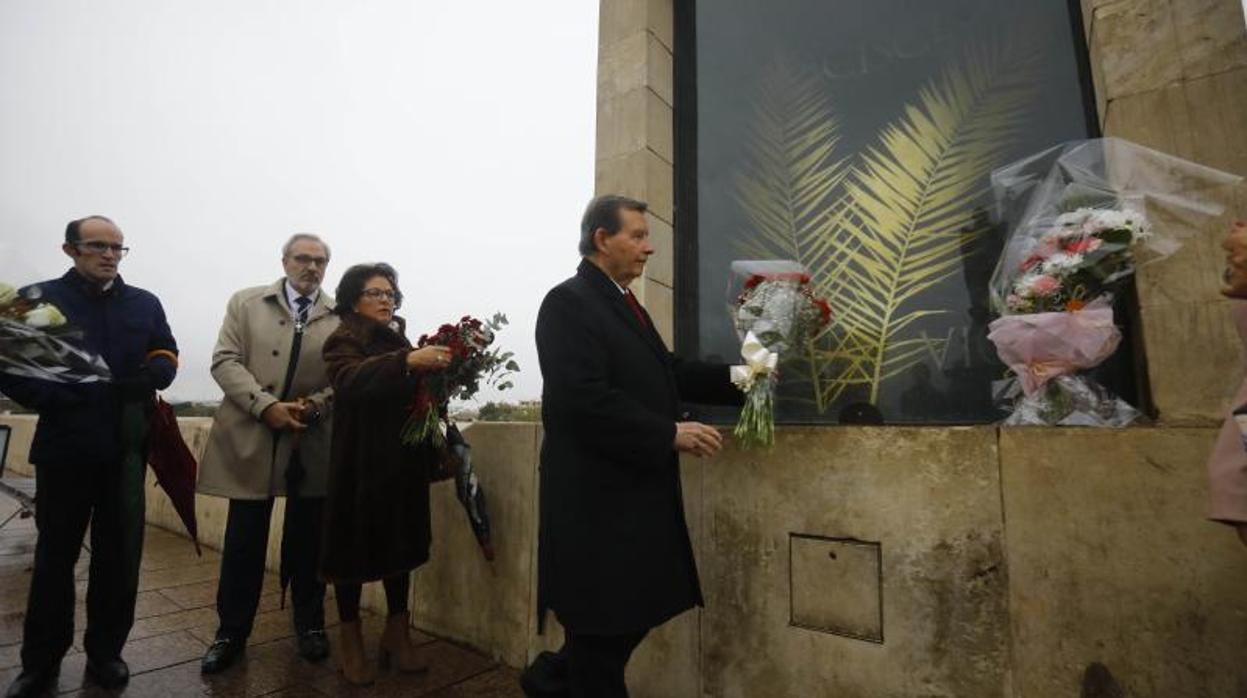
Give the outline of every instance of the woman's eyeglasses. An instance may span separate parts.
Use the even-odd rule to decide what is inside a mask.
[[[392,290],[373,288],[369,288],[362,291],[362,296],[374,300],[379,300],[383,298],[393,302],[397,308],[402,303],[402,294]]]

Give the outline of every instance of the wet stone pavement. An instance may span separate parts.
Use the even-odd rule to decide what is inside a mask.
[[[424,675],[409,675],[380,671],[376,684],[359,689],[342,681],[333,652],[327,661],[314,665],[298,657],[288,608],[280,610],[277,577],[266,575],[259,611],[245,659],[220,675],[201,676],[198,664],[216,630],[215,594],[220,555],[208,549],[198,558],[189,540],[152,526],[147,527],[135,624],[123,655],[133,673],[129,685],[121,691],[105,691],[86,682],[83,675],[85,660],[81,645],[89,555],[84,549],[76,570],[78,594],[75,644],[63,661],[56,693],[75,696],[257,696],[314,697],[344,695],[373,696],[416,696],[434,698],[522,698],[517,673],[467,648],[414,631],[413,636],[431,669]],[[20,642],[36,534],[33,519],[14,519],[0,529],[0,691],[20,672]],[[364,610],[364,635],[369,658],[375,661],[384,618]],[[325,612],[332,649],[337,650],[336,615],[330,590]],[[0,496],[0,522],[16,509],[11,500]]]

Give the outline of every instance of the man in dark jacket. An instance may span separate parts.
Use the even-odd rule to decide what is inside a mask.
[[[142,543],[146,421],[155,392],[171,384],[177,369],[177,347],[158,299],[151,293],[124,283],[117,269],[127,250],[120,229],[106,217],[93,216],[68,223],[63,249],[75,266],[63,276],[23,290],[23,295],[54,304],[82,334],[82,346],[102,357],[113,375],[110,382],[67,384],[0,374],[0,391],[40,414],[29,458],[36,467],[38,535],[21,652],[22,672],[6,692],[9,697],[38,695],[51,685],[59,671],[60,661],[73,641],[75,596],[74,569],[88,524],[91,529],[91,551],[84,644],[87,676],[103,688],[116,688],[128,682],[129,671],[120,654],[133,623]]]
[[[538,313],[536,337],[544,384],[542,409],[545,435],[541,451],[538,612],[552,609],[567,631],[568,687],[572,696],[627,696],[623,675],[627,661],[648,630],[703,602],[683,510],[678,455],[711,456],[721,448],[721,434],[705,424],[680,420],[680,402],[739,403],[740,396],[730,383],[728,366],[680,361],[668,351],[648,315],[627,287],[640,276],[652,250],[643,202],[605,195],[590,202],[582,222],[580,250],[583,258],[576,275],[548,292]]]

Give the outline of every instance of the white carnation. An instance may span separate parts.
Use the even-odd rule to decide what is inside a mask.
[[[1045,259],[1043,265],[1043,271],[1047,274],[1055,274],[1075,270],[1083,264],[1084,258],[1082,254],[1058,252]]]

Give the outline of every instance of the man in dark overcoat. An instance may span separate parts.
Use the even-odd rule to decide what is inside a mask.
[[[6,691],[6,698],[41,695],[55,684],[62,660],[74,639],[75,567],[89,524],[91,556],[86,598],[86,627],[83,641],[88,679],[104,689],[116,689],[128,683],[130,669],[120,656],[134,621],[143,535],[147,429],[155,391],[168,388],[177,373],[178,349],[160,302],[154,294],[124,282],[118,269],[128,250],[119,226],[104,216],[91,216],[68,223],[62,248],[74,266],[61,277],[22,290],[25,297],[54,305],[81,334],[80,345],[103,359],[111,374],[111,380],[73,384],[0,373],[0,391],[39,414],[29,458],[36,471],[36,523],[38,532],[21,649],[22,671]]]
[[[623,673],[630,655],[650,629],[703,602],[682,503],[679,455],[710,456],[719,450],[723,439],[713,427],[681,419],[680,402],[739,403],[741,395],[730,383],[728,366],[682,361],[669,352],[647,313],[629,289],[652,254],[645,203],[618,196],[602,196],[591,201],[582,220],[580,250],[583,258],[575,276],[553,288],[541,304],[535,333],[543,379],[544,440],[541,449],[538,613],[553,610],[568,634],[562,654],[566,659],[568,687],[572,696],[627,696]]]

